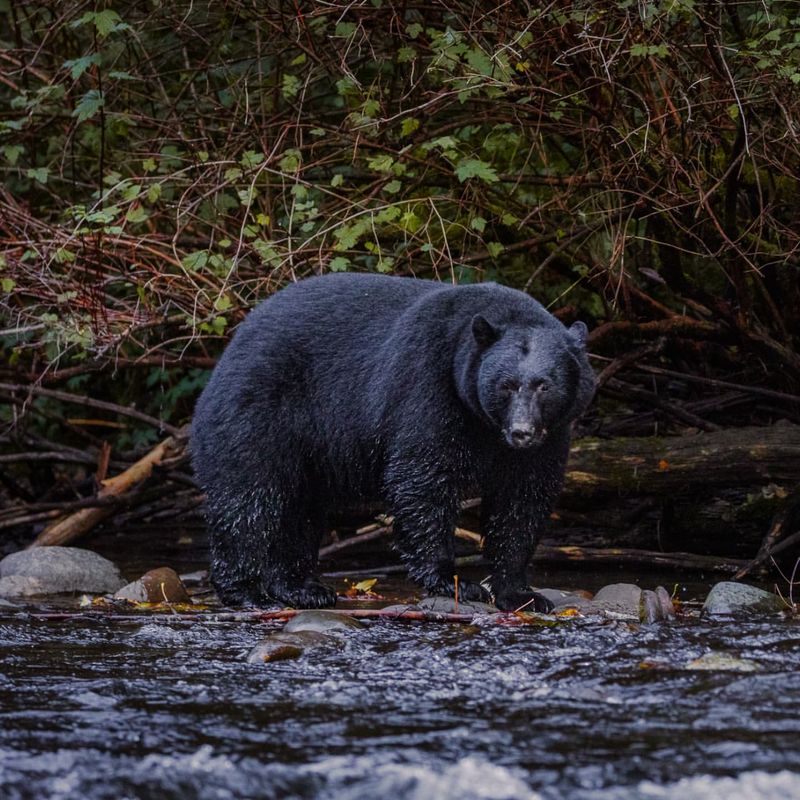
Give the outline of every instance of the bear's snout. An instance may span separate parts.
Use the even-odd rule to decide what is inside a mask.
[[[516,424],[505,432],[505,437],[508,443],[511,447],[520,449],[530,447],[531,445],[541,443],[547,435],[547,430],[541,425],[533,425],[535,426]]]

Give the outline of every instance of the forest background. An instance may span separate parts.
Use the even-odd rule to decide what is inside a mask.
[[[123,472],[190,420],[194,402],[232,331],[254,304],[289,282],[314,274],[348,270],[423,277],[458,283],[494,280],[531,293],[564,321],[586,320],[601,389],[581,431],[594,443],[578,449],[559,521],[571,531],[567,542],[746,556],[795,533],[798,506],[800,338],[800,10],[795,2],[553,2],[549,3],[415,2],[26,2],[0,0],[0,536],[19,543],[76,509],[105,507],[116,525],[193,518],[200,502],[180,446],[153,480],[104,498],[101,480]]]

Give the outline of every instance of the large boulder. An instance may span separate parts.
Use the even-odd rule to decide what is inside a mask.
[[[746,584],[729,581],[723,581],[714,585],[706,598],[702,613],[712,615],[765,614],[779,612],[787,607],[783,600],[777,595]]]
[[[116,566],[110,561],[91,551],[72,547],[37,547],[10,554],[0,561],[0,592],[6,596],[40,595],[81,592],[99,594],[115,592],[125,584]]]

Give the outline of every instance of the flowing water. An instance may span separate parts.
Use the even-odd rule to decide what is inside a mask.
[[[5,800],[163,798],[317,798],[395,800],[550,798],[620,799],[625,798],[776,798],[800,797],[800,622],[781,618],[748,621],[687,619],[649,626],[574,620],[550,628],[374,621],[342,638],[342,644],[308,651],[298,660],[255,665],[246,663],[246,653],[274,624],[146,616],[114,620],[103,614],[58,620],[24,610],[0,608],[0,796]],[[695,670],[686,666],[709,651],[738,659],[733,669]]]

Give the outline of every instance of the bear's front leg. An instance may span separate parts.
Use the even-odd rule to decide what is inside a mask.
[[[454,532],[460,507],[460,502],[455,482],[442,474],[441,465],[423,465],[417,456],[416,463],[396,460],[386,475],[387,498],[393,516],[394,543],[409,571],[409,576],[430,594],[454,597],[456,592],[455,579],[456,572],[454,542]],[[480,584],[458,579],[458,596],[460,600],[490,602],[490,595]]]
[[[484,495],[482,499],[482,528],[485,539],[484,553],[492,565],[491,585],[495,604],[502,611],[514,611],[520,609],[548,613],[554,606],[547,598],[533,590],[528,583],[527,570],[552,507],[552,502],[546,501],[549,494],[555,499],[557,491],[551,493],[529,486],[510,491],[503,491]]]

